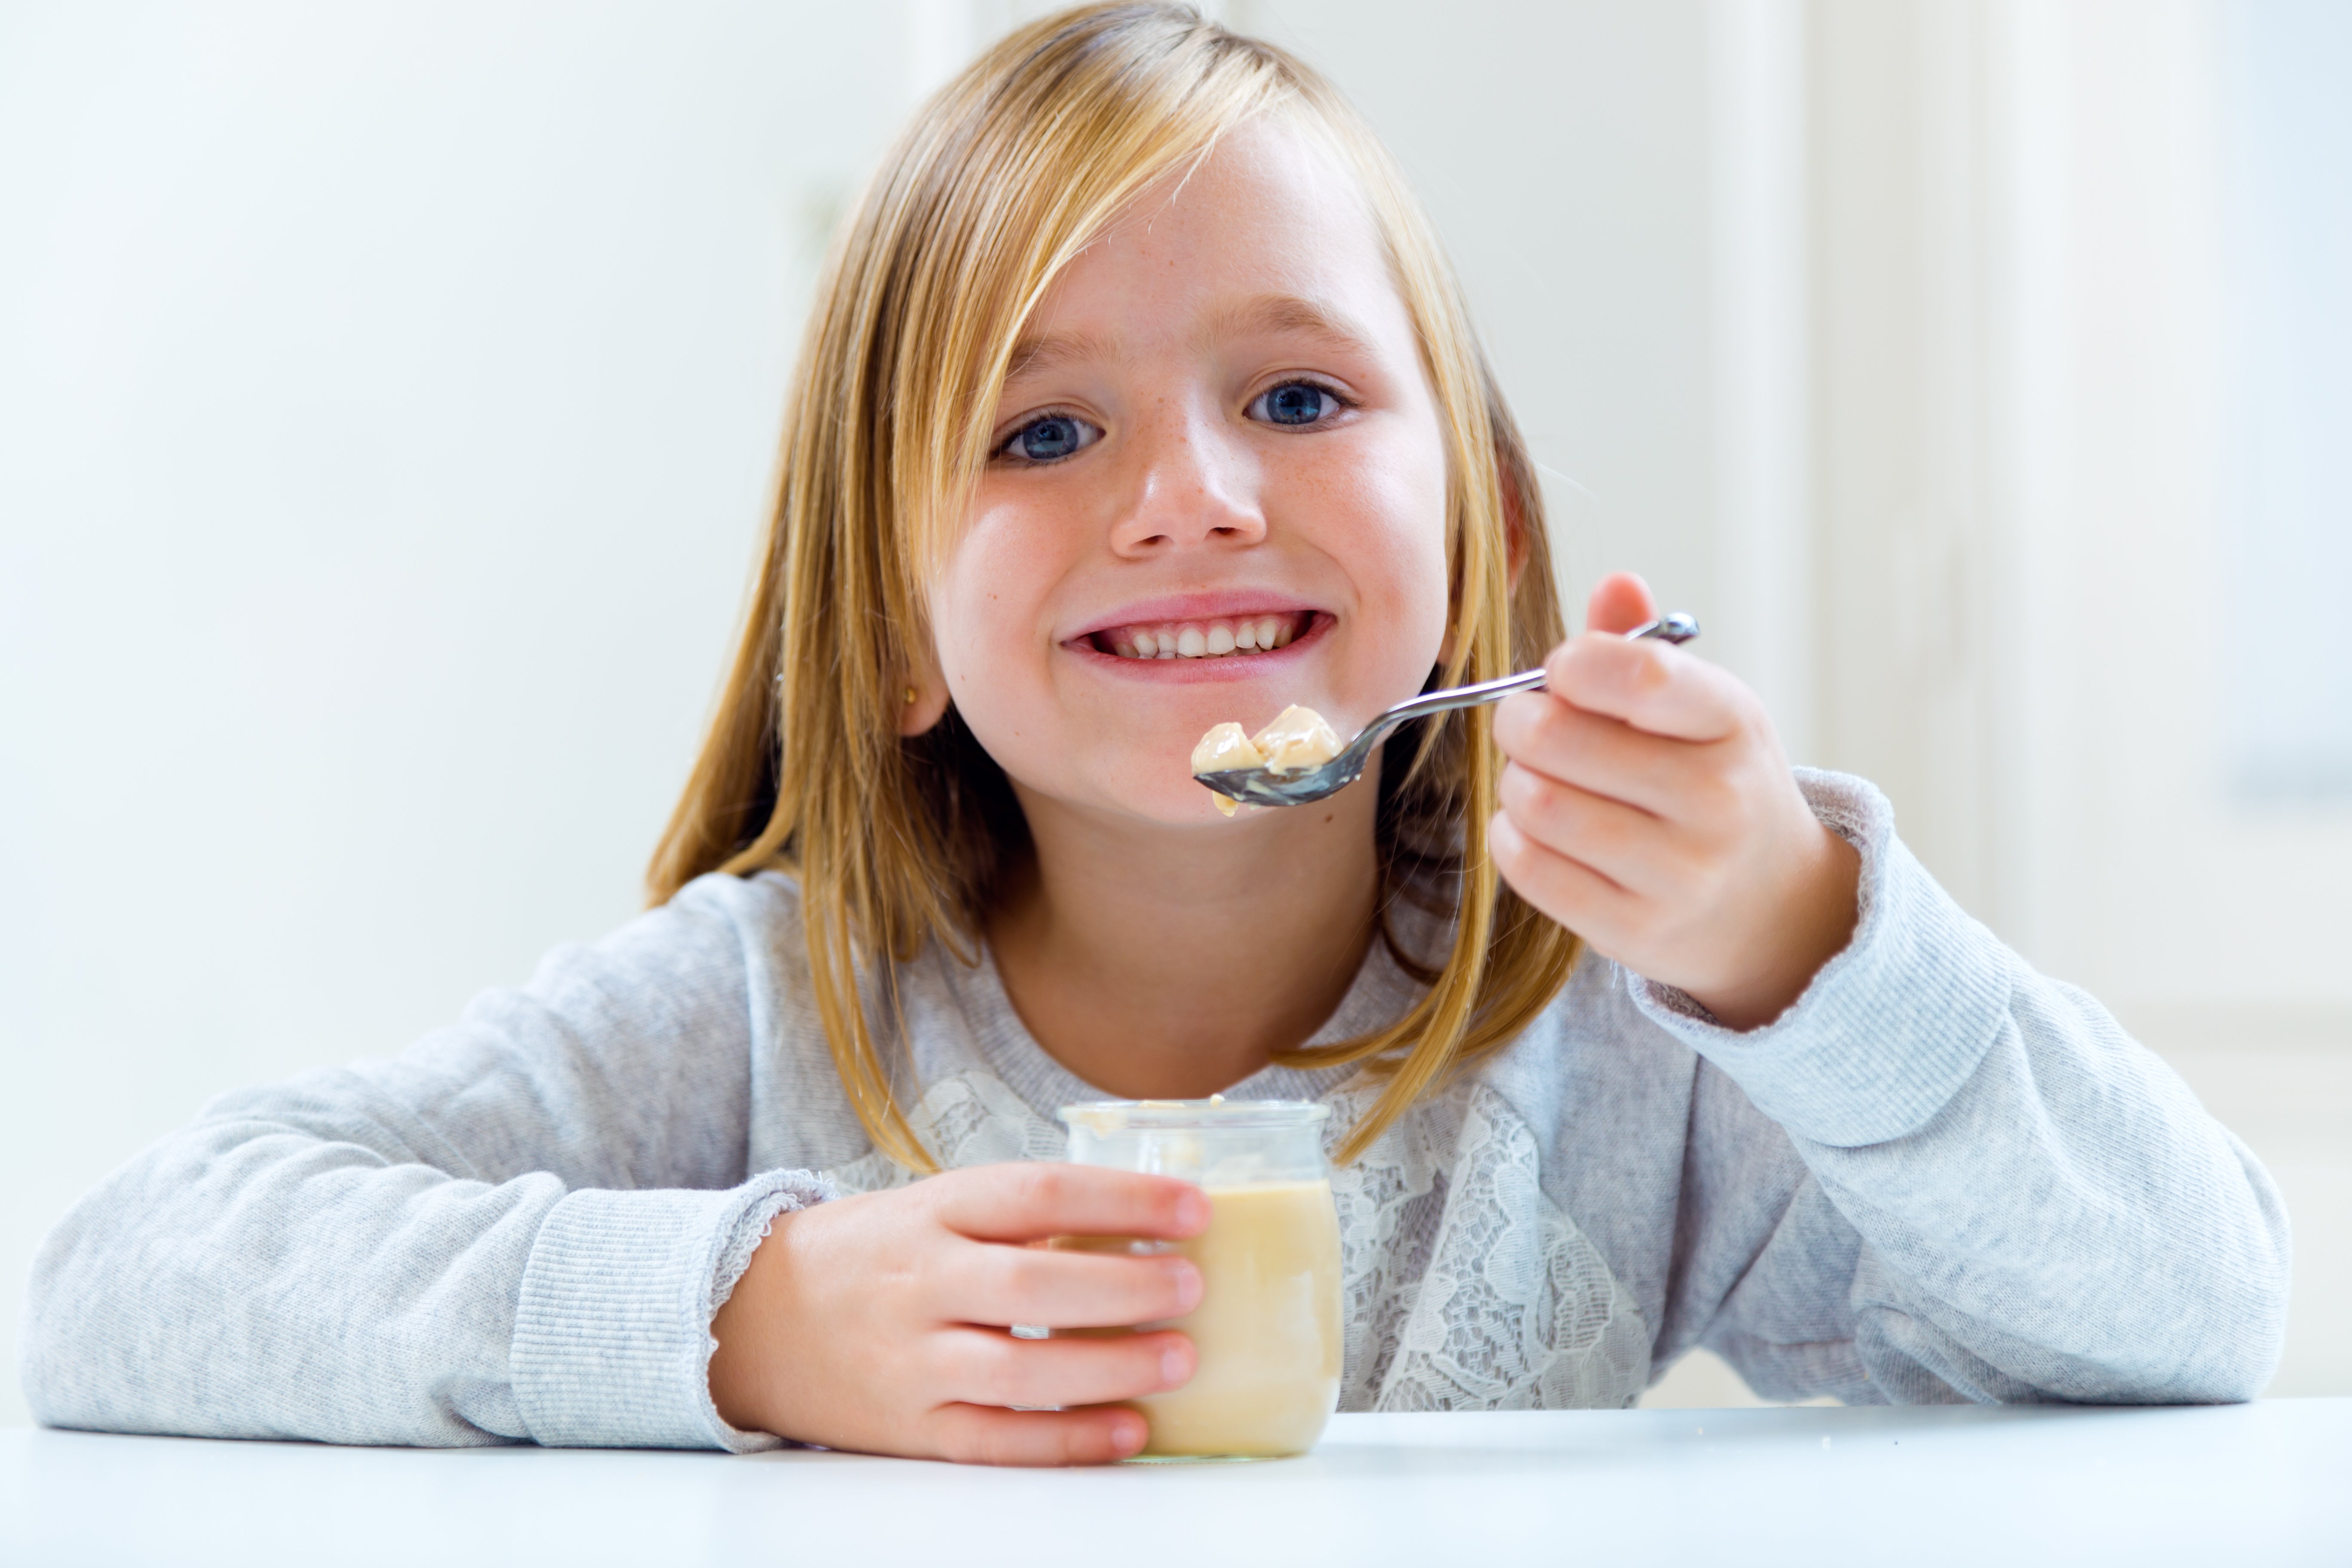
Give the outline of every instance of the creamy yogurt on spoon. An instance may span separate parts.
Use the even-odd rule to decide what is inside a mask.
[[[1213,727],[1196,745],[1190,759],[1193,774],[1261,767],[1276,774],[1299,772],[1320,766],[1339,753],[1343,744],[1328,722],[1318,711],[1295,704],[1288,707],[1254,737],[1246,736],[1239,723],[1231,721]],[[1235,813],[1238,802],[1212,791],[1218,808],[1229,816]]]

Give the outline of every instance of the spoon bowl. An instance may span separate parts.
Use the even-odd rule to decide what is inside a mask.
[[[1317,767],[1281,773],[1264,767],[1226,770],[1194,774],[1197,781],[1214,792],[1240,803],[1266,806],[1303,805],[1327,798],[1360,778],[1375,744],[1390,730],[1402,723],[1435,713],[1493,702],[1514,693],[1543,689],[1548,672],[1538,668],[1480,683],[1428,693],[1391,708],[1374,719],[1339,754]],[[1674,613],[1623,634],[1628,640],[1653,639],[1680,645],[1699,636],[1698,623],[1687,614]]]

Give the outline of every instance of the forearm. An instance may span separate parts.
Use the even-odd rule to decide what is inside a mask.
[[[461,1445],[526,1439],[507,1373],[518,1289],[537,1229],[564,1193],[555,1177],[536,1174],[492,1186],[259,1121],[201,1124],[148,1151],[83,1199],[48,1237],[34,1263],[24,1337],[25,1386],[35,1414],[48,1424],[99,1429],[373,1443]]]
[[[97,1429],[435,1447],[529,1440],[557,1444],[759,1447],[716,1418],[704,1383],[711,1319],[769,1217],[824,1194],[805,1173],[775,1173],[728,1190],[572,1191],[546,1172],[491,1183],[458,1178],[394,1152],[250,1119],[204,1123],[143,1154],[75,1207],[36,1258],[24,1339],[25,1385],[35,1413],[48,1424]]]
[[[1636,981],[1636,1003],[1734,1079],[1755,1107],[1780,1124],[1811,1174],[1763,1254],[1724,1300],[1717,1338],[1752,1337],[1757,1353],[1841,1335],[1888,1398],[2194,1400],[2246,1397],[2258,1391],[2277,1354],[2288,1258],[2285,1219],[2269,1179],[2157,1058],[2127,1039],[2090,998],[2042,978],[1956,908],[1895,839],[1882,798],[1857,781],[1811,779],[1817,807],[1863,850],[1862,929],[1783,1020],[1744,1035],[1722,1028],[1675,995]]]
[[[749,1058],[742,922],[728,910],[761,895],[730,880],[689,891],[604,942],[552,954],[527,989],[488,993],[455,1025],[401,1055],[233,1094],[118,1172],[65,1217],[36,1261],[25,1344],[27,1394],[43,1419],[79,1426],[397,1443],[562,1442],[733,1443],[709,1411],[703,1380],[711,1307],[732,1281],[742,1229],[816,1189],[780,1175],[747,1179]]]
[[[2253,1397],[2269,1379],[2282,1342],[2289,1259],[2286,1216],[2269,1177],[2162,1064],[2126,1038],[2089,999],[2039,980],[2021,986],[2015,1016],[1966,1086],[1926,1127],[1906,1138],[1852,1149],[1797,1142],[1829,1197],[1865,1238],[1851,1292],[1860,1355],[1898,1397],[1913,1397],[1918,1369],[1966,1398],[2011,1400],[2042,1397],[2087,1402],[2200,1402]]]

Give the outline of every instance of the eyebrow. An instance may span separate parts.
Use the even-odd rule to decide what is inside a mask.
[[[1203,340],[1255,334],[1298,334],[1318,338],[1340,353],[1376,358],[1370,334],[1342,312],[1307,298],[1281,293],[1255,296],[1219,310],[1202,326]],[[1097,333],[1053,331],[1017,340],[1008,364],[1007,378],[1046,371],[1072,362],[1116,362],[1127,356],[1116,340]]]
[[[1007,379],[1050,369],[1067,363],[1088,361],[1114,361],[1124,357],[1114,341],[1092,332],[1055,332],[1016,340],[1006,371]]]
[[[1255,333],[1298,334],[1318,338],[1339,351],[1367,357],[1376,356],[1369,332],[1341,311],[1310,299],[1294,295],[1270,294],[1256,296],[1218,311],[1207,322],[1203,335],[1213,337]]]

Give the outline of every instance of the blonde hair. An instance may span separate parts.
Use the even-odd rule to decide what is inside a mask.
[[[702,752],[648,871],[656,903],[705,872],[793,871],[800,881],[813,998],[848,1100],[878,1147],[913,1170],[938,1168],[905,1118],[859,981],[889,1016],[894,971],[932,943],[976,963],[997,879],[1027,834],[1004,775],[952,712],[925,736],[902,741],[897,722],[910,673],[927,668],[925,591],[984,462],[994,401],[1023,326],[1059,271],[1140,192],[1209,154],[1221,137],[1256,115],[1280,112],[1325,139],[1360,175],[1435,394],[1447,458],[1451,633],[1437,685],[1482,679],[1533,665],[1562,635],[1533,467],[1484,358],[1434,233],[1385,150],[1327,80],[1286,53],[1162,3],[1084,6],[1005,37],[926,105],[887,156],[831,254],[799,358],[786,419],[780,487],[739,648]],[[1363,1038],[1285,1054],[1291,1066],[1370,1061],[1388,1082],[1339,1152],[1351,1161],[1433,1084],[1512,1040],[1559,989],[1577,958],[1577,940],[1500,884],[1486,848],[1500,765],[1482,708],[1391,740],[1379,810],[1383,941],[1429,989],[1400,1021]],[[1433,970],[1402,947],[1387,916],[1400,897],[1453,915],[1452,949]]]

